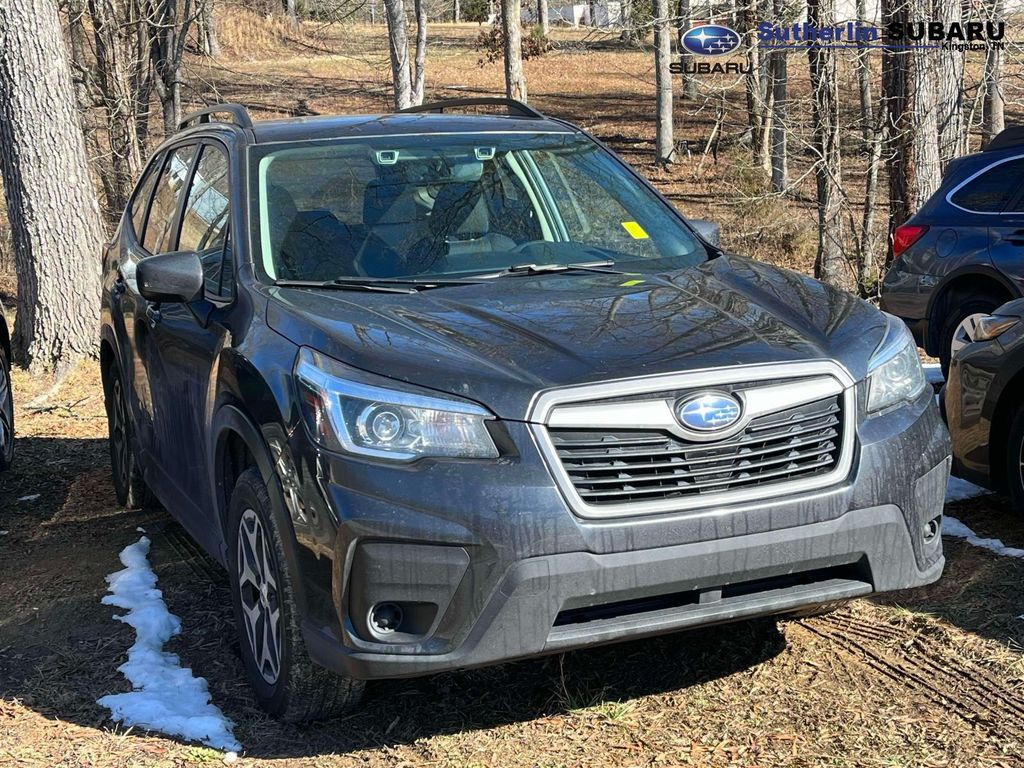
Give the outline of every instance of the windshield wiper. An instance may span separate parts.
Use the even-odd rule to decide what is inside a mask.
[[[624,274],[619,270],[613,269],[615,262],[611,260],[563,264],[548,264],[544,265],[530,264],[512,265],[506,269],[496,273],[477,276],[482,278],[556,273],[575,272],[588,272],[610,274]]]
[[[379,292],[409,294],[415,293],[416,289],[412,287],[399,287],[363,282],[351,282],[300,280],[285,279],[275,281],[275,285],[279,287],[312,288],[344,290],[359,290],[371,292]]]
[[[287,279],[275,281],[275,285],[282,287],[303,287],[329,289],[410,294],[423,290],[448,286],[475,284],[476,280],[447,279],[381,278],[344,276],[328,281],[296,280]]]

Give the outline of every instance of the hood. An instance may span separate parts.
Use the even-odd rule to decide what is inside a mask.
[[[885,334],[885,316],[862,300],[796,273],[728,254],[695,267],[660,275],[579,273],[497,278],[480,284],[432,289],[408,295],[296,288],[269,288],[268,323],[298,345],[310,346],[349,365],[394,379],[473,399],[503,418],[524,419],[537,391],[576,384],[720,366],[820,359],[836,359],[858,380],[866,374],[868,359]]]

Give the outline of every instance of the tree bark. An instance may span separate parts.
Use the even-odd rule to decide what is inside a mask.
[[[873,134],[873,115],[872,74],[870,66],[870,53],[864,41],[857,40],[857,45],[856,70],[857,68],[860,109],[861,132],[865,147],[869,147]],[[856,12],[857,20],[861,22],[868,22],[866,0],[856,0]]]
[[[461,7],[460,0],[454,0],[453,21],[457,24],[461,22]]]
[[[911,162],[910,166],[915,172],[908,182],[908,203],[912,213],[917,211],[940,186],[942,169],[939,152],[939,137],[938,108],[933,74],[932,53],[929,49],[917,48],[913,50],[910,76],[907,81],[909,87],[907,104],[911,111],[911,129],[908,136],[910,142]],[[929,0],[909,0],[911,19],[926,19],[930,12]]]
[[[189,30],[194,18],[193,0],[147,0],[146,15],[149,31],[149,43],[154,72],[153,84],[161,104],[165,137],[177,132],[181,117],[181,81],[180,72]]]
[[[522,63],[521,0],[502,0],[501,7],[501,18],[505,43],[504,60],[506,91],[507,97],[523,102],[527,102],[527,85]]]
[[[214,11],[214,0],[200,0],[197,22],[199,42],[204,54],[211,58],[220,58],[221,52],[216,32],[216,27]]]
[[[540,26],[541,34],[546,38],[550,37],[549,0],[538,0],[537,4],[538,22]]]
[[[1002,75],[1003,51],[991,46],[986,53],[983,81],[984,85],[984,96],[982,112],[982,124],[983,146],[1005,128],[1004,115],[1005,103],[1002,84]],[[1002,0],[989,0],[988,6],[989,10],[988,17],[994,21],[1001,21],[1003,17]]]
[[[296,27],[299,25],[299,20],[298,16],[296,0],[285,0],[285,9],[286,15],[291,24]]]
[[[389,47],[393,86],[393,100],[396,111],[412,106],[412,89],[409,66],[409,45],[404,0],[384,0],[386,18],[388,30]]]
[[[788,155],[786,122],[788,114],[788,87],[787,54],[785,50],[771,52],[769,60],[771,86],[773,93],[772,98],[771,139],[770,146],[771,188],[773,192],[782,193],[788,189]]]
[[[953,158],[966,153],[966,133],[964,126],[963,82],[965,63],[965,52],[952,50],[939,50],[934,57],[934,84],[936,95],[938,146],[940,161],[943,168]],[[961,0],[935,0],[935,18],[947,24],[963,22]]]
[[[669,18],[669,0],[655,0],[654,14],[656,97],[656,161],[660,164],[668,164],[674,162],[675,145],[674,140],[672,79],[670,70],[671,58],[671,26]]]
[[[771,172],[766,151],[766,119],[767,115],[760,48],[757,43],[755,29],[758,6],[757,0],[747,0],[740,13],[742,19],[741,36],[746,46],[747,72],[744,79],[745,83],[749,135],[754,164],[766,171]]]
[[[16,359],[34,372],[65,368],[79,358],[96,354],[99,305],[99,249],[104,239],[94,187],[90,177],[65,46],[56,7],[51,0],[0,0],[0,168],[12,233],[18,279],[17,319],[12,340]]]
[[[682,98],[687,101],[695,101],[698,97],[697,78],[692,74],[688,74],[686,70],[691,66],[694,57],[679,45],[679,61],[683,64],[682,85]],[[676,30],[678,40],[692,24],[691,13],[691,0],[678,0]]]
[[[139,66],[139,62],[132,62],[131,30],[125,23],[129,15],[122,0],[88,0],[92,17],[96,66],[96,80],[105,113],[110,156],[111,182],[108,192],[107,207],[113,211],[122,211],[127,203],[135,183],[142,170],[142,149],[137,132],[136,100],[132,91],[131,71],[133,66]]]
[[[808,48],[814,124],[813,137],[818,217],[818,246],[815,265],[815,276],[832,286],[848,290],[852,287],[852,278],[843,248],[841,209],[842,196],[840,158],[838,86],[836,59],[833,51],[815,44],[809,44]],[[808,0],[808,23],[820,27],[835,25],[835,0]]]
[[[414,0],[414,9],[416,21],[416,33],[414,67],[411,98],[413,104],[418,105],[423,103],[424,98],[425,64],[427,44],[427,15],[426,0]]]

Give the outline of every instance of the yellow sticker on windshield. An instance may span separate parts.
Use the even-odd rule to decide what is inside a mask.
[[[635,221],[627,221],[622,223],[623,228],[635,239],[648,239],[649,236],[639,223]]]
[[[642,279],[632,279],[627,281],[620,284],[620,287],[633,287],[640,284],[646,282]]]

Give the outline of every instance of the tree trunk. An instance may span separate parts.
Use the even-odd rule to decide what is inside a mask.
[[[679,61],[683,64],[682,85],[682,99],[689,101],[695,101],[698,97],[697,80],[695,75],[687,73],[693,61],[693,56],[679,45]],[[678,0],[677,13],[677,39],[679,39],[691,25],[691,0]]]
[[[285,10],[287,18],[293,26],[298,27],[299,23],[296,0],[285,0]]]
[[[405,9],[403,0],[384,0],[388,34],[391,67],[393,82],[393,100],[396,111],[412,106],[412,89],[409,66],[409,45]]]
[[[457,24],[461,22],[461,7],[460,0],[454,0],[453,21]]]
[[[181,118],[181,88],[180,71],[189,30],[194,14],[191,8],[191,0],[185,0],[181,6],[177,0],[148,0],[146,16],[150,35],[150,50],[155,76],[153,83],[161,104],[165,137],[177,132]]]
[[[770,156],[771,174],[771,188],[773,192],[782,193],[788,189],[788,158],[786,122],[788,109],[787,100],[788,75],[787,70],[787,50],[771,51],[769,61],[772,92],[772,106]]]
[[[1004,99],[1002,81],[1002,73],[1003,51],[994,47],[989,47],[986,54],[983,82],[985,95],[983,100],[982,119],[983,146],[987,144],[989,140],[1004,129]],[[1003,20],[1002,0],[989,0],[989,9],[988,18],[997,22]]]
[[[668,164],[674,162],[673,110],[672,78],[670,70],[671,58],[671,45],[669,0],[655,0],[654,14],[655,51],[656,101],[656,161],[660,164]]]
[[[549,4],[548,0],[538,0],[537,5],[538,21],[541,30],[541,34],[546,38],[550,37],[550,29]]]
[[[197,16],[198,38],[203,53],[210,58],[218,58],[221,54],[217,36],[214,11],[214,0],[199,0],[199,6]]]
[[[745,43],[748,71],[744,78],[751,148],[754,164],[768,172],[770,170],[765,152],[765,132],[766,114],[764,93],[765,89],[762,80],[761,51],[757,43],[755,26],[757,22],[757,0],[747,0],[740,14],[742,19],[741,36]]]
[[[933,74],[932,53],[929,49],[918,48],[913,50],[911,71],[907,80],[908,88],[907,104],[912,113],[908,138],[910,142],[911,163],[907,166],[915,171],[908,180],[908,202],[911,214],[916,212],[938,188],[941,182],[941,165],[939,151],[938,109]],[[909,0],[909,15],[914,19],[927,18],[930,11],[930,3],[926,0]]]
[[[877,262],[877,254],[880,250],[879,239],[875,232],[876,224],[877,195],[884,131],[883,109],[880,105],[878,118],[873,127],[869,143],[867,176],[866,181],[858,266],[858,281],[861,297],[866,298],[874,297],[877,293],[879,273]]]
[[[873,114],[872,75],[869,58],[870,54],[865,42],[857,40],[857,49],[856,66],[858,77],[858,84],[860,107],[861,132],[865,147],[868,148],[874,134],[873,127]],[[867,22],[867,15],[866,0],[856,0],[856,15],[859,22]]]
[[[844,254],[841,212],[842,190],[840,184],[841,175],[840,160],[838,92],[836,59],[833,51],[811,43],[808,48],[813,110],[813,146],[815,153],[815,172],[817,191],[818,229],[818,247],[815,266],[815,276],[832,286],[848,290],[852,287],[851,274]],[[808,23],[820,27],[835,25],[835,0],[808,0]]]
[[[964,129],[963,80],[965,64],[965,52],[952,50],[939,50],[932,59],[937,112],[938,150],[942,168],[953,158],[966,153],[966,133]],[[935,0],[935,18],[947,24],[963,22],[961,0]]]
[[[18,276],[17,315],[13,341],[15,358],[35,373],[55,368],[64,369],[78,358],[96,354],[99,301],[99,249],[104,239],[94,187],[89,171],[57,9],[51,0],[3,0],[0,4],[0,161]]]
[[[502,0],[501,7],[502,24],[505,43],[504,60],[506,91],[507,97],[523,102],[527,102],[527,85],[522,63],[521,9],[520,0]]]
[[[107,206],[112,211],[121,212],[127,203],[135,183],[142,170],[141,146],[137,133],[137,116],[134,109],[135,99],[131,87],[130,72],[134,63],[130,60],[132,49],[124,35],[131,36],[131,29],[126,26],[127,12],[120,0],[89,0],[95,45],[96,79],[106,118],[110,157],[111,181]]]
[[[424,102],[425,63],[427,44],[427,15],[426,0],[414,0],[414,9],[416,20],[416,34],[414,68],[411,99],[413,104],[418,105]]]

